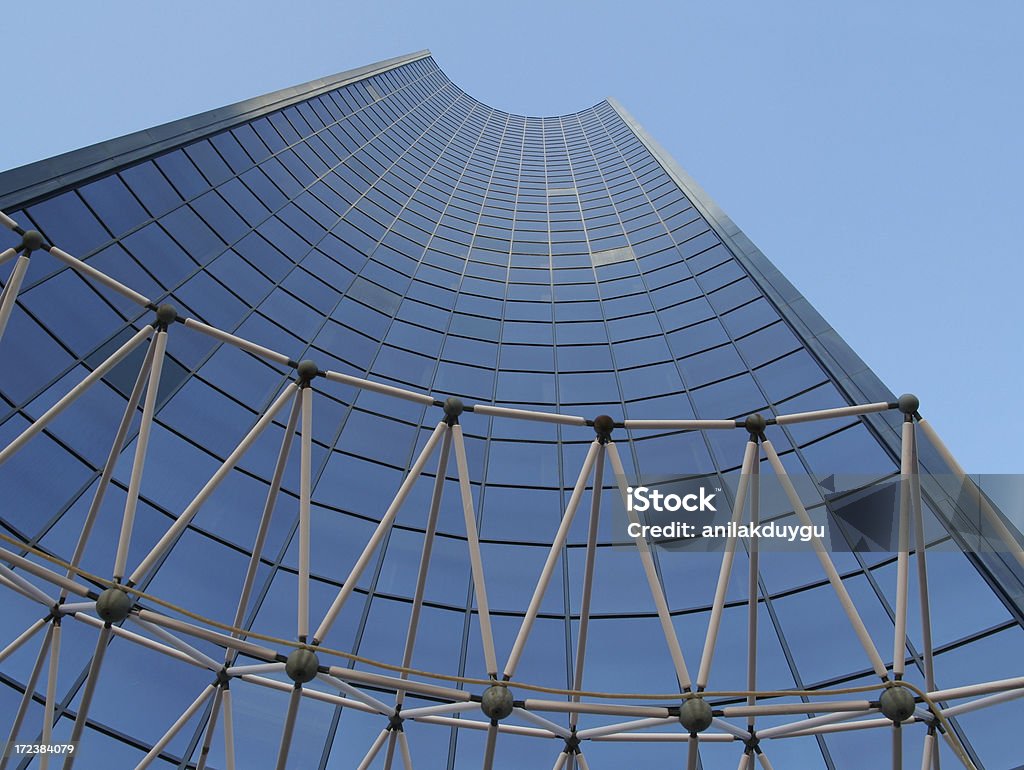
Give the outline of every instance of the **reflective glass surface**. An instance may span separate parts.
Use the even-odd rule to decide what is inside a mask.
[[[493,109],[461,91],[428,56],[156,155],[8,214],[108,275],[185,315],[325,369],[465,403],[620,419],[728,419],[838,407],[850,403],[804,340],[624,117],[608,101],[561,117],[522,117]],[[291,369],[175,324],[171,326],[128,561],[138,564],[294,376]],[[593,434],[590,428],[511,420],[467,412],[461,417],[498,658],[508,656]],[[314,400],[310,615],[319,622],[441,416],[440,409],[318,380]],[[40,253],[33,262],[0,348],[0,396],[0,444],[6,444],[153,316]],[[7,534],[66,559],[72,554],[144,353],[140,347],[0,468],[0,523]],[[219,622],[231,624],[289,413],[285,409],[237,463],[140,588]],[[865,684],[872,669],[811,552],[762,554],[759,581],[759,684],[764,689]],[[133,767],[210,681],[210,674],[116,637],[109,647],[80,749],[82,767]],[[583,686],[601,691],[664,692],[678,688],[648,584],[636,555],[614,546],[611,521],[601,521]],[[436,460],[412,489],[323,645],[373,659],[400,664],[415,595]],[[935,554],[932,618],[938,687],[1017,675],[1022,630],[966,557],[948,548]],[[487,678],[454,459],[445,482],[411,666],[433,672]],[[559,557],[515,678],[559,688],[573,687],[588,520],[580,511]],[[260,634],[293,638],[299,563],[299,456],[289,458],[243,623]],[[898,464],[861,418],[770,428],[769,436],[792,474],[820,474],[836,468],[881,477],[898,473]],[[737,475],[746,436],[735,432],[617,430],[615,436],[628,475]],[[354,768],[387,722],[384,717],[304,698],[288,767]],[[656,549],[654,562],[686,660],[697,668],[722,555]],[[891,665],[896,561],[846,552],[834,555],[844,582],[885,662]],[[890,760],[890,736],[861,732],[790,738],[769,744],[774,767],[873,768]],[[232,685],[238,767],[272,767],[288,702],[287,691]],[[711,690],[746,687],[747,553],[740,549],[727,597]],[[135,418],[81,562],[83,569],[109,579],[138,438]],[[454,725],[405,723],[417,768],[480,768],[486,733]],[[953,722],[979,767],[1007,768],[1020,757],[1011,728],[1021,711],[1012,703]],[[70,735],[96,639],[96,630],[65,623],[54,735]],[[683,765],[685,743],[588,742],[584,750],[592,767]],[[494,768],[550,767],[561,742],[501,734]],[[0,666],[0,726],[11,724],[39,647],[32,642]],[[203,707],[160,752],[155,767],[196,767],[211,710]],[[6,592],[2,645],[40,616],[32,601]],[[703,768],[736,768],[741,747],[710,743],[699,751]],[[910,622],[907,680],[922,683],[920,623]],[[40,684],[21,736],[36,740],[45,692]],[[226,766],[220,727],[206,767]],[[936,551],[947,536],[930,520]],[[580,729],[609,721],[581,716]],[[617,495],[607,470],[603,496]],[[410,695],[408,709],[431,704]],[[943,743],[946,766],[958,761]]]

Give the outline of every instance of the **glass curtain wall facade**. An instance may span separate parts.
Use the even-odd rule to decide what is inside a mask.
[[[425,52],[133,138],[0,175],[3,209],[15,222],[155,302],[292,359],[278,363],[177,323],[170,326],[153,402],[153,417],[127,557],[129,569],[144,558],[295,377],[294,361],[313,359],[319,368],[433,396],[427,404],[316,377],[309,457],[303,462],[296,433],[242,618],[244,627],[264,636],[296,639],[296,597],[307,566],[311,625],[324,617],[440,419],[444,398],[594,419],[737,419],[756,412],[771,416],[895,398],[615,101],[557,117],[522,117],[491,108],[461,91]],[[487,679],[469,539],[452,449],[420,604],[415,600],[438,459],[429,460],[321,644],[379,661],[402,665],[414,604],[418,614],[412,668]],[[519,420],[466,410],[460,420],[498,663],[513,647],[595,433],[591,426]],[[572,690],[576,677],[583,584],[592,584],[583,683],[588,691],[669,693],[680,686],[642,561],[614,544],[613,518],[599,520],[592,580],[587,579],[588,496],[560,549],[513,679]],[[0,447],[8,444],[155,316],[63,262],[35,253],[0,345]],[[5,536],[68,561],[75,552],[117,428],[151,345],[139,346],[0,466],[0,523]],[[156,746],[155,767],[197,767],[224,768],[230,762],[213,699],[203,702],[163,746],[160,739],[212,680],[212,672],[114,634],[98,671],[76,767],[134,767]],[[283,408],[137,584],[147,594],[231,626],[289,418]],[[758,688],[768,690],[856,686],[878,681],[814,553],[761,552],[756,586]],[[957,549],[927,503],[935,681],[946,688],[1016,675],[1024,638],[1008,580]],[[768,427],[766,433],[790,474],[898,476],[898,412]],[[14,724],[26,687],[33,688],[17,738],[38,742],[50,708],[54,742],[70,737],[98,644],[96,626],[64,620],[54,702],[47,707],[47,677],[32,678],[41,635],[0,662],[0,729]],[[743,460],[747,431],[618,429],[613,432],[627,477],[736,477]],[[355,768],[387,725],[387,718],[333,701],[302,697],[286,764],[296,768]],[[721,555],[655,548],[651,558],[682,652],[695,671],[711,616]],[[266,671],[280,688],[231,681],[236,766],[275,767],[293,683],[280,671]],[[831,556],[871,638],[891,667],[897,567],[895,554],[837,551]],[[764,742],[776,768],[864,768],[891,764],[891,729],[826,733]],[[373,767],[400,766],[405,744],[417,768],[481,768],[487,731],[406,719],[401,742],[388,734]],[[139,440],[139,417],[132,422],[79,564],[90,575],[111,578]],[[747,689],[748,555],[745,544],[735,554],[709,690]],[[977,766],[1001,770],[1019,763],[1020,701],[953,718],[950,725]],[[591,768],[684,766],[687,742],[589,741],[582,748]],[[552,767],[565,742],[504,730],[497,735],[494,768]],[[4,591],[3,645],[40,619],[40,605],[15,590]],[[711,741],[699,745],[699,767],[735,769],[744,745]],[[906,679],[924,686],[921,633],[914,609],[909,619]],[[311,472],[308,561],[302,566],[301,469]],[[904,726],[906,761],[919,763],[925,726]],[[800,488],[812,519],[828,519],[821,491]],[[609,466],[598,494],[609,508],[619,493]],[[190,637],[194,651],[220,660],[224,646]],[[426,693],[410,693],[406,710],[436,704]],[[366,685],[367,694],[394,702],[394,687]],[[947,768],[960,762],[945,742],[936,743]],[[20,244],[19,235],[0,229],[0,250]],[[8,767],[38,767],[39,758],[13,756]],[[168,645],[151,630],[126,622],[123,628]],[[580,729],[617,720],[584,715]],[[330,665],[376,668],[320,655]],[[763,727],[791,722],[792,717],[764,717]],[[349,698],[320,680],[307,686]],[[566,713],[543,716],[567,729]],[[482,719],[477,709],[450,718]]]

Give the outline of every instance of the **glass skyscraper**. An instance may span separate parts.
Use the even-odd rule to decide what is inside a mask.
[[[614,100],[575,113],[535,119],[495,110],[463,92],[421,51],[0,173],[4,299],[0,314],[0,583],[0,736],[21,744],[81,744],[48,764],[80,767],[403,768],[702,767],[848,768],[918,766],[928,750],[945,766],[1020,767],[1024,684],[968,688],[1022,675],[1024,572],[1015,547],[965,549],[957,485],[926,478],[919,520],[927,542],[928,613],[923,614],[919,549],[864,549],[840,512],[852,477],[890,483],[909,502],[913,488],[903,450],[909,430],[924,469],[948,475],[943,449],[911,400],[898,400],[731,221]],[[624,536],[620,483],[669,479],[713,488],[727,519],[740,486],[752,508],[754,478],[768,485],[784,467],[802,502],[763,494],[761,519],[827,525],[830,549],[774,549],[740,537],[720,573],[724,553],[677,540],[653,548]],[[930,696],[899,729],[878,702],[886,684],[901,678]],[[46,758],[9,749],[6,767],[42,767]],[[816,696],[812,692],[870,686],[872,691]],[[941,376],[938,363],[921,362],[922,377]]]

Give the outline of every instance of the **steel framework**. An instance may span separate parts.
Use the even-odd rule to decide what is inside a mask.
[[[109,640],[115,635],[210,673],[211,680],[153,746],[137,768],[147,767],[191,718],[212,701],[198,766],[203,769],[219,721],[229,770],[236,768],[232,688],[251,685],[289,693],[275,767],[285,768],[303,699],[312,699],[379,716],[382,728],[357,765],[366,769],[384,751],[386,767],[413,768],[413,748],[403,727],[405,720],[487,732],[481,767],[490,770],[501,733],[556,740],[552,768],[588,768],[587,745],[601,741],[685,743],[687,768],[697,768],[699,743],[735,743],[739,768],[769,768],[772,741],[850,730],[890,730],[894,770],[902,769],[904,733],[917,731],[923,769],[938,768],[937,736],[941,736],[966,768],[975,767],[947,722],[952,717],[1024,696],[1024,676],[941,690],[934,684],[927,568],[917,452],[917,432],[923,433],[975,501],[1007,551],[1024,567],[1021,545],[919,412],[916,397],[766,418],[757,413],[742,420],[628,420],[549,413],[448,400],[316,367],[191,318],[184,318],[22,228],[0,211],[0,222],[22,237],[21,246],[0,253],[0,265],[17,257],[0,299],[1,339],[33,255],[44,251],[90,280],[154,312],[153,318],[0,451],[2,465],[133,350],[149,342],[72,556],[66,560],[0,533],[0,583],[40,605],[43,615],[0,650],[0,662],[41,635],[38,654],[8,736],[10,742],[23,735],[28,708],[46,668],[42,743],[52,740],[63,621],[69,618],[98,631],[71,738],[78,741],[85,726]],[[736,545],[735,537],[726,542],[703,648],[694,678],[684,656],[647,540],[634,540],[679,686],[667,693],[587,692],[585,663],[603,479],[608,464],[625,502],[628,480],[613,437],[614,430],[745,430],[748,436],[731,521],[759,523],[760,453],[765,457],[803,525],[812,521],[765,430],[769,426],[863,415],[896,409],[903,414],[899,507],[896,605],[891,668],[885,664],[823,543],[815,537],[810,544],[879,682],[875,685],[817,690],[759,690],[757,673],[758,539],[749,541],[747,690],[714,691],[713,664]],[[501,663],[496,652],[460,414],[468,411],[504,419],[542,421],[595,432],[507,659]],[[295,375],[148,553],[135,565],[128,558],[168,336],[177,324],[294,370]],[[315,393],[333,382],[440,409],[439,420],[315,630],[310,617],[310,523]],[[266,428],[288,407],[288,418],[232,623],[222,623],[138,589],[179,539],[202,506]],[[376,661],[322,645],[422,472],[434,461],[436,470],[402,660]],[[445,479],[453,451],[486,671],[479,679],[411,669]],[[589,484],[591,497],[573,690],[514,678],[549,583]],[[295,639],[275,638],[242,628],[269,525],[297,433],[299,442],[299,558]],[[114,563],[106,575],[89,574],[78,566],[140,404],[141,415]],[[925,688],[904,680],[911,555],[918,574]],[[578,730],[579,715],[595,715],[625,720]],[[788,715],[792,722],[759,729],[758,718]],[[403,708],[409,694],[434,702],[429,706]],[[214,644],[224,654],[212,658],[192,643]],[[802,696],[805,703],[777,702],[788,696]],[[65,770],[74,765],[74,754],[64,757]],[[718,702],[739,696],[742,706]],[[52,757],[43,754],[39,766],[46,769]],[[260,662],[238,664],[239,654]]]

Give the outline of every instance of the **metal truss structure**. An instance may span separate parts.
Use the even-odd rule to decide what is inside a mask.
[[[13,742],[32,728],[45,744],[52,738],[63,625],[68,619],[96,629],[96,644],[74,724],[72,742],[82,736],[109,642],[117,636],[209,673],[210,681],[137,766],[147,768],[188,721],[212,701],[198,768],[203,768],[219,725],[228,770],[235,765],[232,693],[239,687],[264,687],[289,693],[275,767],[285,768],[302,702],[311,699],[379,716],[381,729],[356,766],[365,770],[383,753],[386,768],[414,768],[415,749],[402,726],[408,721],[486,732],[482,769],[490,770],[503,733],[552,740],[552,768],[588,768],[587,747],[592,742],[679,743],[690,770],[696,769],[700,743],[734,743],[738,768],[771,768],[772,743],[794,737],[862,729],[891,732],[894,770],[903,767],[903,741],[919,743],[922,769],[938,768],[938,740],[945,740],[966,768],[975,767],[947,723],[954,716],[1024,696],[1024,676],[941,690],[934,682],[917,438],[921,431],[973,496],[1002,543],[1024,568],[1024,550],[919,412],[916,397],[766,418],[757,413],[743,420],[613,420],[462,403],[318,368],[193,319],[184,318],[72,256],[0,213],[0,221],[22,237],[21,246],[0,253],[0,264],[16,259],[0,300],[1,338],[34,253],[46,252],[86,278],[153,311],[155,317],[0,451],[1,465],[137,347],[149,344],[73,553],[56,555],[0,534],[0,584],[38,603],[43,615],[0,650],[0,663],[34,639],[40,648],[8,737]],[[757,689],[758,539],[750,540],[746,691],[715,691],[713,665],[736,543],[731,537],[725,548],[702,653],[694,676],[683,654],[647,541],[638,536],[634,544],[648,583],[677,681],[660,693],[587,692],[586,652],[602,486],[607,465],[625,500],[628,481],[613,435],[615,430],[746,430],[748,435],[731,521],[759,523],[760,453],[764,455],[803,525],[812,521],[764,429],[768,426],[900,410],[903,416],[895,627],[891,668],[884,662],[822,541],[810,543],[879,683],[842,689],[769,691]],[[506,661],[499,661],[492,626],[460,415],[466,411],[512,420],[544,421],[595,433]],[[294,370],[294,377],[141,561],[130,564],[129,551],[168,336],[179,325]],[[322,618],[310,616],[310,533],[312,446],[316,393],[337,383],[438,408],[440,419]],[[200,508],[272,421],[287,412],[286,426],[246,572],[232,620],[207,618],[139,589],[156,565],[175,545]],[[437,468],[402,660],[376,662],[322,644],[420,475],[433,462]],[[453,452],[486,670],[463,678],[411,668],[444,483]],[[550,578],[589,486],[592,490],[573,690],[515,678]],[[299,569],[294,639],[275,638],[243,629],[263,545],[297,434],[299,447]],[[138,434],[114,561],[106,575],[89,574],[79,566],[116,464],[141,405]],[[918,574],[925,688],[904,680],[911,557]],[[45,672],[45,705],[41,728],[24,720]],[[793,716],[792,722],[763,727],[768,716]],[[212,644],[222,653],[212,657],[194,645]],[[38,766],[46,770],[52,758],[42,754]],[[62,766],[70,770],[76,758],[68,754]],[[409,697],[428,704],[406,707]]]

